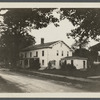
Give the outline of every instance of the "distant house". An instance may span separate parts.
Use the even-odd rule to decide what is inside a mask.
[[[70,64],[76,67],[76,69],[87,69],[87,58],[79,57],[72,56],[74,57],[70,56],[69,57],[65,57],[61,59],[61,64],[66,63],[66,64]]]
[[[90,48],[92,60],[94,64],[100,64],[100,43],[97,44],[90,47]]]
[[[72,56],[72,51],[70,47],[65,43],[64,42],[59,40],[59,41],[50,42],[46,43],[44,43],[44,39],[42,37],[41,42],[41,44],[36,45],[32,45],[23,49],[20,53],[19,56],[20,54],[20,65],[24,68],[34,67],[36,63],[34,62],[39,61],[41,67],[46,68],[48,65],[49,64],[51,63],[56,69],[59,69],[60,67],[60,62],[61,58],[63,58],[67,56],[68,58],[68,56]],[[30,64],[30,62],[33,62],[33,64]]]

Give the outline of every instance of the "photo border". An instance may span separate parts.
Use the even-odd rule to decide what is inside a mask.
[[[63,100],[61,99],[66,100],[73,100],[74,99],[81,100],[85,99],[86,100],[97,100],[97,97],[99,100],[100,96],[100,92],[98,95],[98,93],[94,94],[97,95],[93,97],[91,93],[86,93],[84,97],[81,98],[81,96],[79,97],[77,97],[77,93],[73,93],[73,95],[75,96],[71,97],[71,93],[69,97],[64,97],[60,95],[59,94],[58,92],[59,97],[57,99],[57,97],[53,95],[53,99],[52,97],[46,98],[48,97],[43,98],[45,97],[38,97],[40,98],[37,97],[39,93],[38,93],[36,97],[32,98],[34,97],[26,97],[24,98],[24,96],[26,93],[25,94],[21,93],[19,94],[21,94],[18,98],[14,97],[14,98],[10,96],[14,94],[12,93],[11,93],[7,95],[9,96],[6,98],[5,99],[4,95],[1,96],[0,94],[0,99],[3,100],[12,100],[10,99],[17,100],[25,100],[25,99],[28,100],[37,100],[35,99],[40,100],[52,100],[50,99],[55,100]],[[96,2],[100,3],[100,0],[0,0],[0,2],[4,3],[9,2],[7,3],[11,2],[9,3],[15,2],[13,3],[22,2],[30,2],[34,3],[37,2],[35,3],[40,2],[38,3],[48,2],[52,3],[57,2],[62,3],[63,2],[67,2],[65,3],[69,2],[73,3],[74,1],[74,3],[79,2],[85,2],[83,3],[87,2],[91,3],[92,2]],[[81,93],[80,93],[81,95],[83,94]],[[21,95],[21,99],[20,97]]]

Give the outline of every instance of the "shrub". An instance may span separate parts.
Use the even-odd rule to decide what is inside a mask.
[[[29,61],[29,65],[30,65],[29,69],[33,69],[38,70],[40,68],[40,64],[39,59],[35,59],[35,61],[32,57]]]
[[[88,75],[91,76],[96,75],[100,75],[100,64],[92,64],[91,68],[88,68],[87,72],[88,70]]]
[[[51,61],[49,61],[47,69],[56,69],[55,66],[55,62],[57,61],[53,60]]]
[[[61,66],[61,69],[64,70],[68,71],[72,71],[76,70],[76,67],[74,65],[68,64],[63,63]]]

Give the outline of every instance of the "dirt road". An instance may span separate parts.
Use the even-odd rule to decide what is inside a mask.
[[[8,81],[8,83],[10,82],[15,85],[16,85],[16,87],[20,88],[23,93],[32,93],[36,92],[34,93],[48,92],[52,93],[57,92],[86,92],[81,89],[77,88],[76,88],[67,84],[68,85],[64,84],[66,85],[58,84],[60,83],[56,81],[56,82],[52,80],[47,79],[46,81],[46,79],[42,80],[41,78],[34,76],[32,76],[32,77],[17,73],[6,71],[0,71],[0,76],[7,81]],[[16,93],[16,90],[15,91]]]

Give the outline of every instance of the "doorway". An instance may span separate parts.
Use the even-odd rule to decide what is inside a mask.
[[[85,61],[83,61],[83,67],[85,70]]]

